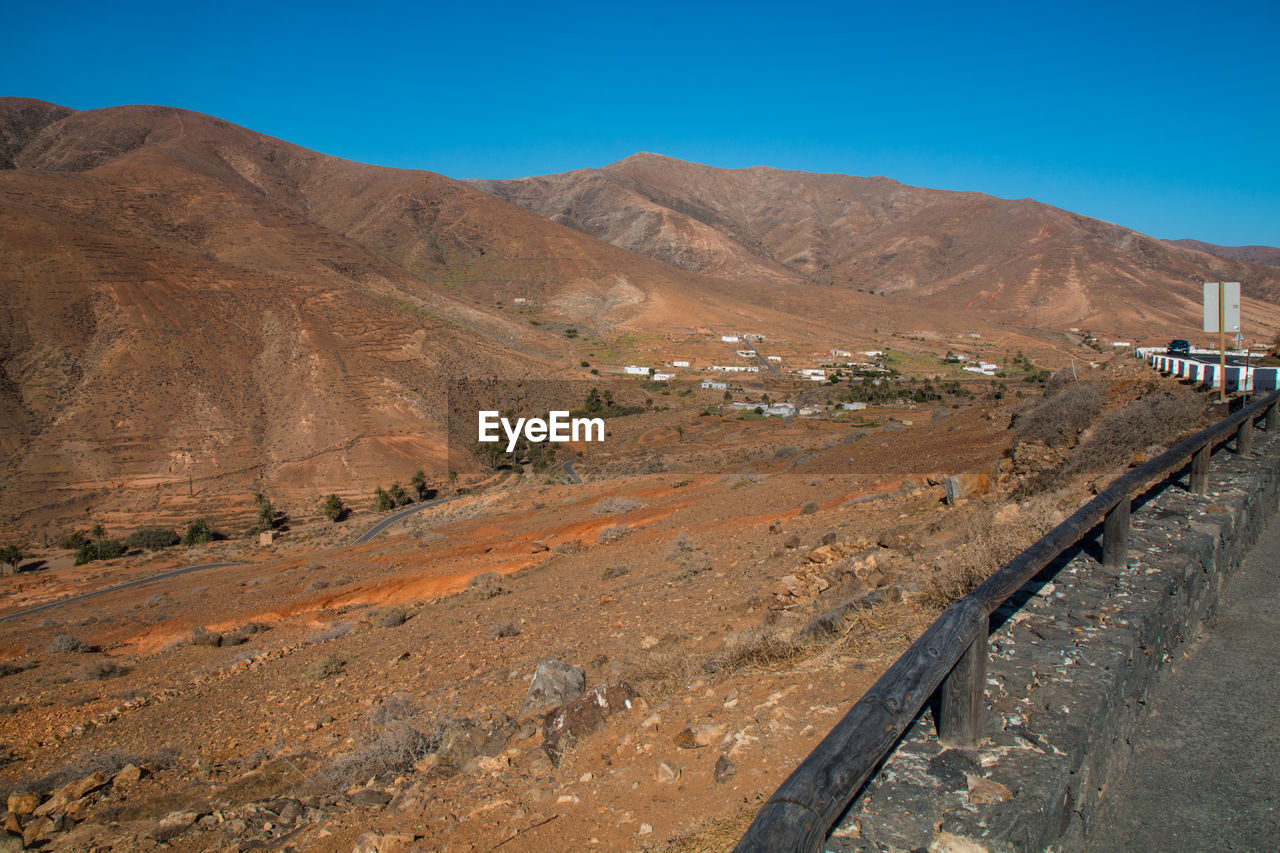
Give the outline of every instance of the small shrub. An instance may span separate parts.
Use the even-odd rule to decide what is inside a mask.
[[[518,636],[521,632],[517,624],[511,621],[507,621],[495,626],[492,633],[495,638],[502,638]]]
[[[1039,441],[1049,447],[1068,446],[1073,445],[1079,434],[1092,423],[1101,411],[1105,401],[1105,392],[1101,385],[1094,381],[1080,383],[1074,382],[1044,396],[1027,410],[1016,417],[1012,425],[1016,441]]]
[[[177,533],[170,528],[158,527],[143,527],[129,534],[125,541],[127,546],[131,548],[144,548],[151,551],[156,551],[179,544],[181,540]]]
[[[83,681],[97,681],[122,676],[128,673],[129,669],[109,660],[102,660],[88,663],[79,670],[79,678]]]
[[[190,642],[194,646],[200,646],[217,647],[223,645],[223,634],[211,631],[201,625],[193,629]]]
[[[388,628],[398,627],[404,624],[407,618],[405,608],[397,605],[386,608],[378,615],[378,623],[381,627]]]
[[[307,643],[318,643],[340,638],[344,636],[351,631],[354,627],[352,623],[344,622],[335,622],[308,638]]]
[[[401,694],[392,694],[382,698],[371,710],[369,714],[369,723],[376,727],[384,727],[394,722],[408,720],[419,714],[422,710],[409,699]]]
[[[189,547],[194,545],[214,541],[216,533],[205,519],[199,518],[188,524],[187,528],[181,540],[181,544]]]
[[[773,454],[774,461],[782,461],[788,459],[794,458],[800,455],[800,449],[794,446],[787,445],[776,448]]]
[[[722,651],[704,662],[703,668],[705,672],[733,673],[748,667],[767,667],[790,662],[806,654],[808,647],[805,643],[782,634],[775,626],[767,626],[746,630],[730,641]]]
[[[88,536],[82,531],[73,531],[62,536],[57,542],[58,546],[61,548],[78,551],[81,546],[90,540]]]
[[[495,572],[484,572],[473,577],[469,580],[467,586],[479,599],[484,600],[491,599],[508,591],[501,586],[501,576]]]
[[[605,568],[601,573],[601,580],[610,580],[625,575],[629,573],[629,567],[619,565]]]
[[[810,515],[816,513],[819,507],[816,502],[810,501],[804,504],[800,511],[800,515]]]
[[[308,589],[315,591],[323,590],[330,585],[328,581],[324,579],[319,578],[312,580],[308,587]]]
[[[641,508],[643,505],[631,498],[621,497],[611,497],[602,500],[592,507],[592,511],[597,514],[620,514],[632,511]]]
[[[97,541],[89,541],[81,545],[77,552],[74,562],[75,566],[95,561],[115,559],[124,555],[127,551],[126,545],[118,540],[110,539],[104,539]]]
[[[375,729],[374,736],[356,749],[332,762],[323,775],[322,784],[342,789],[363,783],[371,778],[382,778],[409,771],[415,763],[438,749],[439,737],[434,734],[434,727],[414,725],[409,719],[393,719]],[[433,734],[429,736],[420,731],[421,726],[433,729]]]
[[[670,547],[668,556],[672,558],[695,551],[697,546],[688,534],[682,531],[672,542]]]
[[[48,654],[79,653],[84,653],[96,651],[94,647],[75,636],[67,633],[61,633],[54,637],[47,649]]]
[[[627,525],[612,525],[602,529],[598,535],[598,543],[604,544],[619,538],[627,533],[631,528]]]
[[[313,662],[307,666],[305,672],[307,676],[314,680],[321,680],[339,674],[345,669],[346,660],[337,654],[329,654]]]

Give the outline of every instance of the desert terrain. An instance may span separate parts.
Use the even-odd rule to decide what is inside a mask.
[[[0,844],[46,850],[725,850],[778,783],[943,606],[1051,527],[1117,472],[1206,421],[1209,395],[1152,372],[1132,350],[1196,334],[1200,280],[1242,280],[1250,333],[1268,342],[1280,324],[1277,269],[1175,245],[1033,202],[912,188],[881,178],[710,168],[645,153],[605,168],[516,181],[470,182],[337,160],[203,115],[162,106],[81,111],[14,97],[0,100],[1,542],[19,550],[0,577]],[[506,409],[517,398],[534,415],[559,406],[604,416],[607,440],[490,456],[472,439],[477,408]]]

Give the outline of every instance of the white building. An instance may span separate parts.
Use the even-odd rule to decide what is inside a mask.
[[[800,369],[800,374],[808,378],[820,378],[818,379],[826,378],[826,373],[824,369],[818,368],[816,369]]]
[[[624,368],[624,373],[631,375],[642,375],[646,376],[649,375],[650,369],[646,367],[634,365],[629,365]]]
[[[727,390],[728,386],[727,382],[716,380],[712,380],[708,379],[701,382],[701,389],[722,390]]]
[[[655,381],[668,381],[673,378],[676,374],[667,372],[655,372],[651,378]]]
[[[736,343],[740,341],[739,335],[721,335],[721,341],[728,343]]]
[[[690,368],[690,361],[686,360],[675,360],[671,363],[673,367],[682,368]]]
[[[750,373],[755,373],[759,371],[759,366],[729,365],[711,365],[710,370],[715,371],[735,373],[745,372]]]
[[[780,363],[782,360],[782,356],[772,355],[767,356],[767,360],[771,362]]]

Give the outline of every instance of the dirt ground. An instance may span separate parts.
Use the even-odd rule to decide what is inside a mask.
[[[964,405],[875,410],[858,422],[698,418],[677,441],[693,446],[710,437],[734,465],[712,474],[694,456],[689,471],[595,477],[589,463],[579,486],[540,474],[498,476],[483,489],[428,507],[367,544],[351,544],[371,521],[365,514],[339,524],[297,523],[268,546],[242,538],[76,567],[56,549],[34,555],[40,569],[3,578],[7,614],[185,566],[231,563],[98,595],[0,622],[0,791],[12,792],[7,820],[43,849],[549,850],[709,850],[730,847],[757,807],[939,610],[938,568],[963,560],[998,563],[1029,543],[1081,498],[1081,489],[1016,503],[1009,500],[1011,417],[1024,402],[1011,395]],[[581,670],[584,683],[548,704],[527,699],[532,677],[547,658]],[[942,477],[967,473],[994,486],[953,506],[943,502]],[[669,426],[654,412],[625,425],[638,449]],[[45,817],[23,816],[23,791],[33,792]]]

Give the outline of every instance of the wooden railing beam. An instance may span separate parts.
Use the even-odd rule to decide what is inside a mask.
[[[1240,425],[1236,435],[1236,448],[1237,454],[1246,454],[1250,452],[1252,448],[1253,425],[1253,417],[1247,417]]]
[[[985,707],[985,684],[988,653],[988,616],[980,610],[975,616],[973,628],[974,635],[968,647],[941,685],[938,727],[939,740],[946,746],[963,749],[976,749],[982,741],[982,726]]]
[[[1190,470],[1190,491],[1194,494],[1204,494],[1208,491],[1209,467],[1211,448],[1209,443],[1194,452],[1192,456]]]
[[[1103,541],[1103,567],[1109,572],[1117,573],[1127,567],[1132,499],[1126,496],[1115,505],[1107,514],[1104,522]]]

